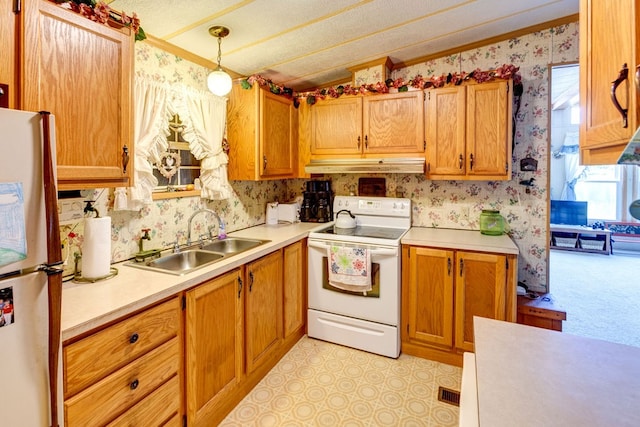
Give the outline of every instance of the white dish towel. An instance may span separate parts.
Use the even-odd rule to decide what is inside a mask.
[[[348,291],[361,292],[365,293],[372,290],[371,271],[371,261],[370,252],[367,248],[359,247],[336,245],[331,245],[328,249],[328,270],[329,284],[334,287]]]

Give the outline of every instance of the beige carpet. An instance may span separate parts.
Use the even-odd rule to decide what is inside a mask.
[[[637,276],[640,271],[640,252],[624,251],[617,251],[612,255],[607,255],[550,250],[550,290],[558,302],[567,311],[567,319],[563,325],[563,332],[576,335],[610,341],[640,347],[640,281]]]

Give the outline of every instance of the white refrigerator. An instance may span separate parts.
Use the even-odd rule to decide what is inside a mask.
[[[0,321],[0,380],[2,384],[0,391],[0,426],[50,426],[49,359],[48,275],[37,269],[47,263],[47,243],[43,167],[43,145],[45,140],[41,114],[37,113],[0,108],[0,301],[2,317]],[[58,416],[60,423],[62,414],[60,360],[58,355]],[[54,119],[51,115],[50,135],[51,152],[55,153]]]

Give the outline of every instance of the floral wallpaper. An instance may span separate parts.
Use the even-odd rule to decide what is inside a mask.
[[[391,77],[409,79],[418,74],[426,76],[480,69],[487,70],[505,64],[513,64],[519,67],[525,89],[516,119],[513,180],[504,182],[466,181],[431,181],[419,174],[386,174],[374,175],[386,178],[388,196],[401,196],[411,198],[413,206],[412,222],[414,226],[478,230],[481,209],[498,209],[508,222],[509,233],[520,250],[518,278],[534,290],[544,292],[547,286],[548,262],[546,249],[549,137],[548,108],[549,76],[548,65],[578,61],[578,22],[536,32],[483,47],[457,53],[393,71]],[[186,221],[197,209],[208,207],[218,212],[226,220],[228,232],[264,223],[266,202],[290,200],[301,194],[305,179],[262,182],[231,181],[234,194],[229,200],[209,202],[193,197],[159,200],[139,212],[113,211],[113,190],[99,189],[84,197],[96,199],[97,209],[112,217],[112,262],[129,259],[137,250],[142,228],[151,228],[151,241],[145,241],[145,249],[171,247],[176,240],[186,242]],[[136,72],[148,74],[167,81],[186,84],[201,89],[206,88],[207,69],[139,41],[136,45]],[[69,253],[79,252],[83,238],[81,221],[61,226],[61,235]],[[351,187],[356,186],[360,175],[338,174],[330,176],[335,194],[348,194]],[[534,172],[519,172],[519,161],[528,156],[538,160],[538,170]],[[194,222],[194,236],[206,231],[205,218],[201,215]],[[532,178],[534,182],[529,188],[518,183]],[[376,78],[364,73],[357,78]]]

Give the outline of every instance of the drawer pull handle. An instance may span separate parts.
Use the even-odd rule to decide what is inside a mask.
[[[130,389],[133,390],[137,389],[137,388],[139,385],[139,381],[140,380],[136,379],[130,383]]]
[[[135,334],[132,334],[129,340],[130,343],[133,344],[137,342],[139,338],[139,335],[137,333],[133,333]]]

